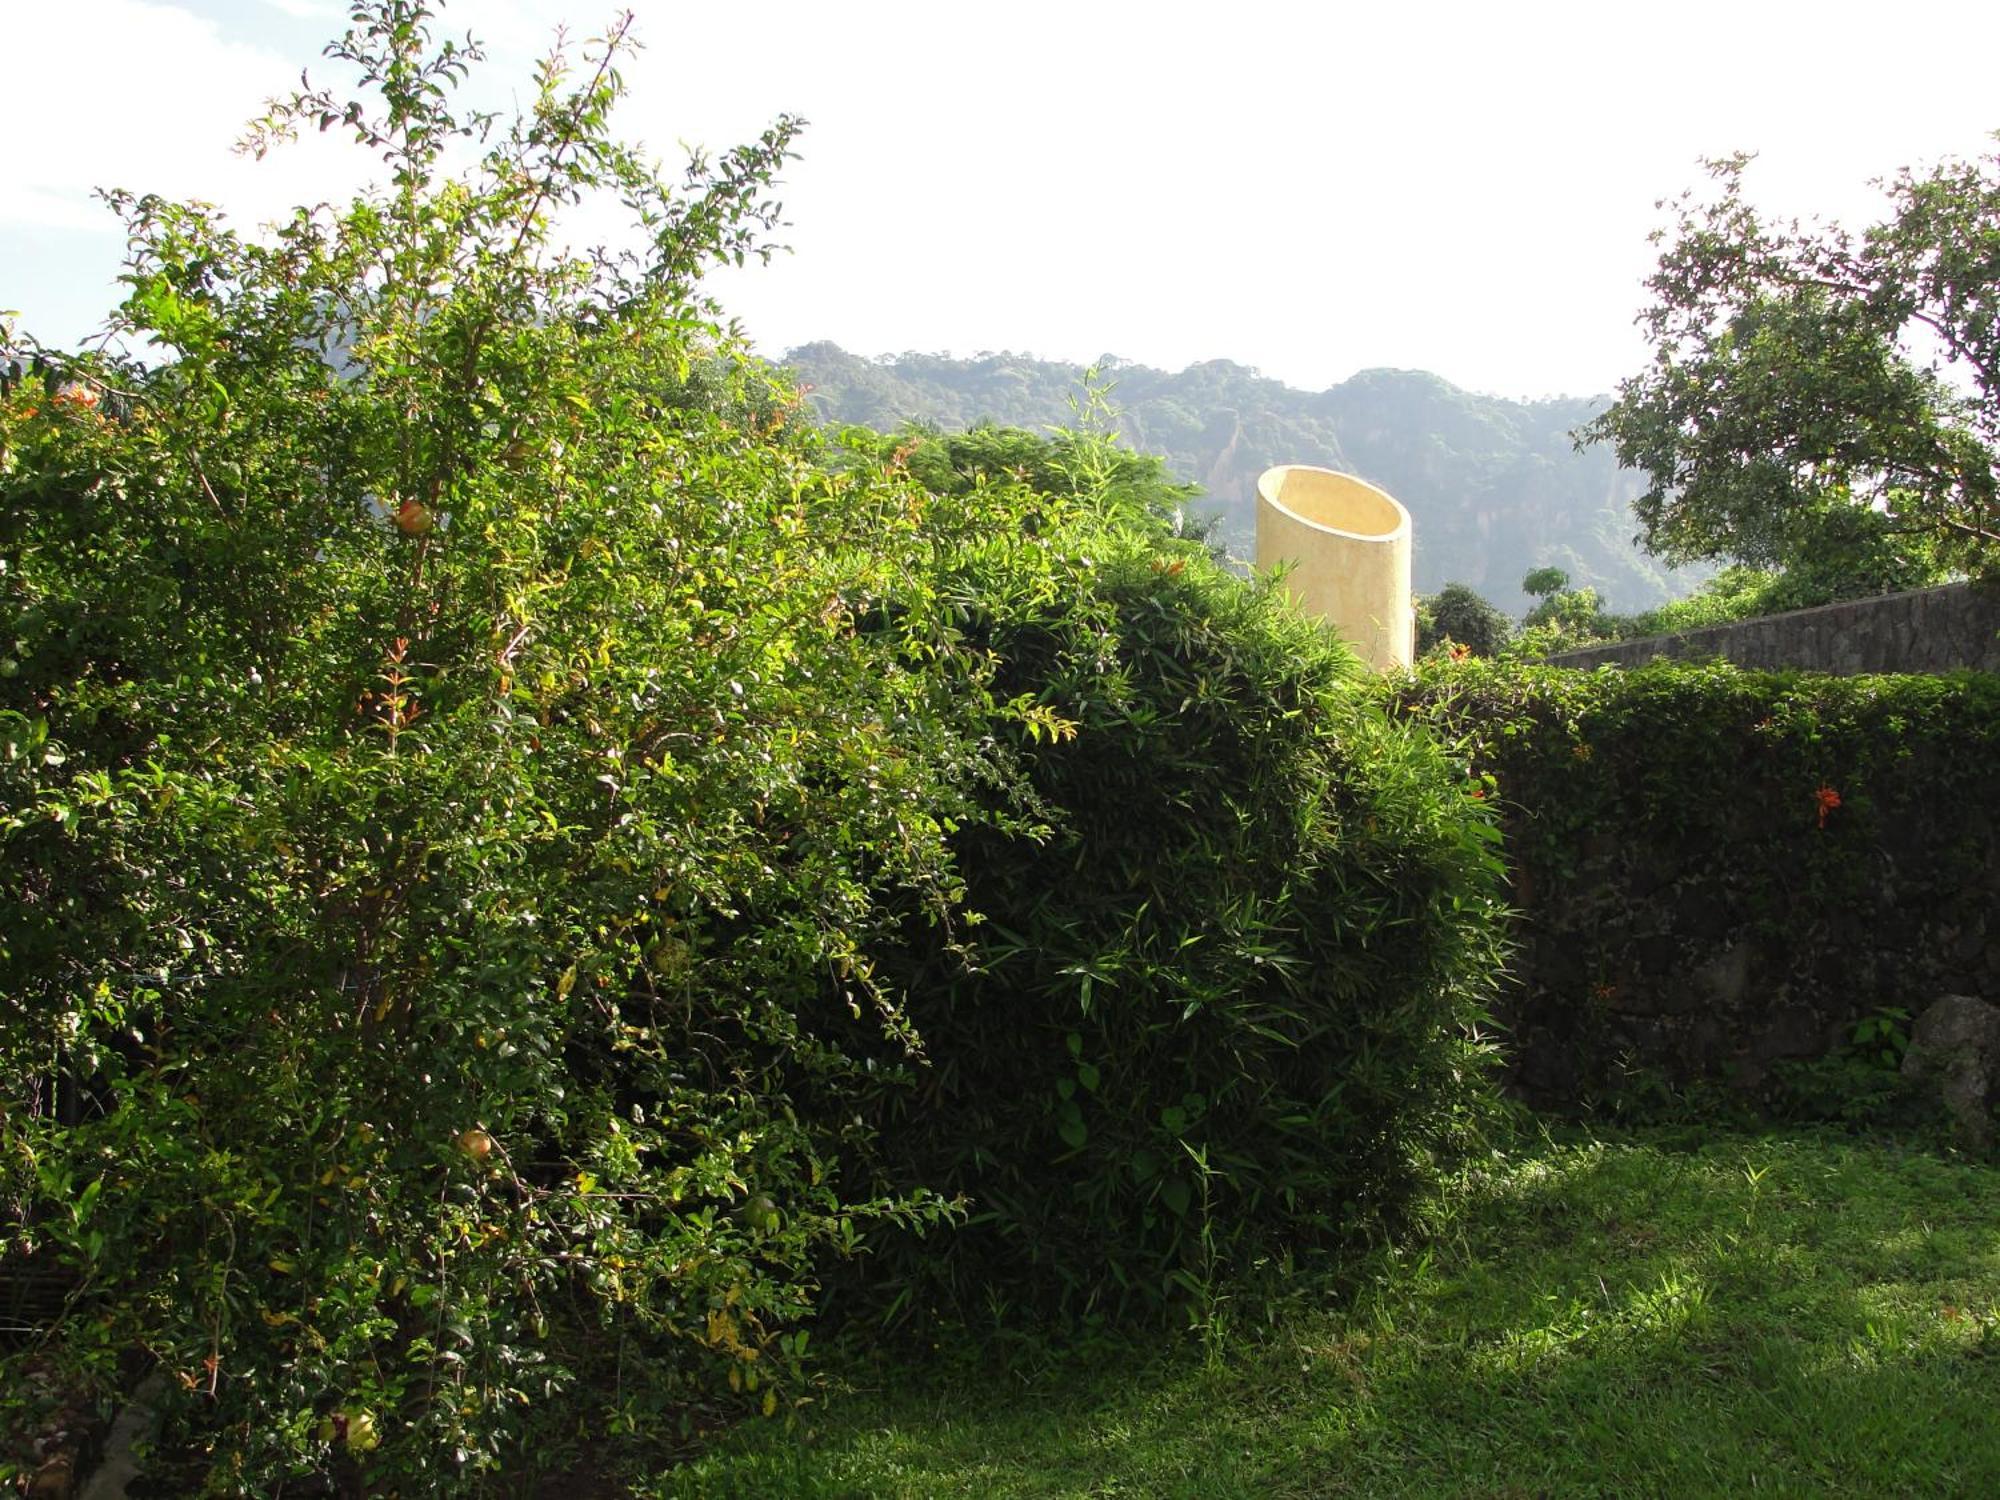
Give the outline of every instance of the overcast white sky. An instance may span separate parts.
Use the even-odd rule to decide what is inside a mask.
[[[1619,2],[1185,5],[1166,0],[695,3],[633,0],[643,41],[620,129],[672,158],[680,140],[726,148],[788,110],[811,122],[785,188],[792,256],[724,282],[721,293],[767,354],[823,337],[860,352],[1012,350],[1084,362],[1105,352],[1169,368],[1225,356],[1301,387],[1321,388],[1369,366],[1425,367],[1474,389],[1519,396],[1603,391],[1644,357],[1633,327],[1658,199],[1700,180],[1700,156],[1756,149],[1753,192],[1772,209],[1864,220],[1877,201],[1866,181],[1907,164],[1988,149],[1999,120],[2000,3]],[[0,154],[0,306],[48,343],[80,339],[113,303],[122,234],[89,190],[114,185],[222,202],[243,224],[344,190],[366,166],[326,139],[253,165],[227,149],[267,97],[287,89],[343,24],[345,5],[308,0],[0,0],[9,144]],[[448,6],[441,26],[488,41],[487,95],[525,93],[529,62],[560,20],[596,33],[611,17],[585,0],[469,0]]]

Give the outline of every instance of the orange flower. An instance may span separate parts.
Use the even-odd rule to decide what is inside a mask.
[[[100,397],[97,391],[89,387],[75,382],[62,385],[50,398],[50,405],[55,408],[72,407],[80,411],[93,412],[100,404]]]
[[[1824,830],[1829,812],[1840,807],[1843,802],[1838,792],[1829,785],[1822,783],[1815,793],[1818,817],[1818,826]]]

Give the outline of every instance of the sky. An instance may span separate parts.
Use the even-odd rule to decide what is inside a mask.
[[[809,122],[783,187],[788,255],[712,284],[764,354],[825,338],[859,353],[1010,351],[1084,363],[1105,354],[1169,369],[1226,357],[1300,388],[1321,389],[1368,367],[1423,368],[1474,390],[1519,397],[1602,392],[1645,362],[1636,316],[1664,198],[1702,183],[1701,157],[1755,150],[1750,196],[1769,212],[1868,223],[1882,201],[1870,178],[1995,146],[2000,4],[1676,0],[1668,3],[1342,3],[900,0],[631,1],[642,42],[617,128],[672,164],[690,143],[726,149],[788,112]],[[299,202],[336,198],[366,183],[375,164],[331,133],[253,163],[230,153],[245,124],[311,65],[316,80],[343,81],[318,52],[344,25],[345,6],[322,0],[0,0],[9,147],[0,153],[0,307],[46,344],[77,343],[116,302],[123,230],[91,190],[109,186],[219,203],[248,228]],[[587,37],[613,18],[584,0],[466,0],[445,7],[440,33],[477,33],[490,53],[474,98],[503,107],[527,97],[530,66],[563,21]]]

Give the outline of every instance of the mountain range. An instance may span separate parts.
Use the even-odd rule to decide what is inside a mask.
[[[1311,463],[1359,475],[1401,500],[1412,514],[1415,587],[1425,594],[1459,581],[1516,616],[1532,603],[1518,585],[1530,569],[1561,566],[1575,585],[1596,587],[1608,606],[1625,612],[1650,608],[1690,592],[1705,574],[1666,568],[1635,545],[1631,503],[1642,485],[1601,447],[1576,451],[1570,434],[1603,406],[1607,397],[1513,400],[1468,392],[1429,372],[1373,368],[1320,392],[1299,391],[1226,359],[1202,362],[1173,373],[1107,356],[1095,365],[1122,437],[1134,448],[1161,456],[1176,476],[1203,489],[1195,510],[1216,520],[1215,538],[1241,559],[1254,552],[1254,484],[1263,469],[1279,463]],[[870,359],[821,341],[792,349],[783,360],[823,420],[890,430],[913,421],[951,430],[985,421],[1037,430],[1074,424],[1085,390],[1085,367],[1005,352],[960,359],[922,353]]]

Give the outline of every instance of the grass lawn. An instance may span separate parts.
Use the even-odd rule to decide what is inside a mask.
[[[1298,1301],[1269,1326],[1005,1369],[964,1359],[926,1368],[849,1365],[798,1432],[760,1425],[657,1483],[656,1496],[1403,1496],[2000,1495],[2000,1170],[1915,1147],[1826,1134],[1700,1136],[1682,1131],[1545,1140],[1513,1150],[1458,1183],[1426,1249],[1385,1256],[1357,1290]]]

